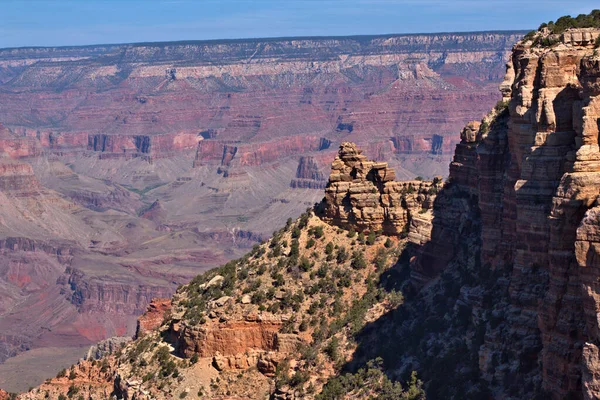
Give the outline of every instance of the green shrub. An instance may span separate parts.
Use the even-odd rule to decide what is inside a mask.
[[[538,31],[530,31],[524,36],[523,40],[527,41],[528,40],[532,40],[535,36],[537,32]],[[537,30],[541,30],[542,28],[542,26],[539,26],[541,27]],[[546,25],[547,27],[547,24],[543,24],[541,25]]]
[[[336,400],[344,398],[362,398],[359,394],[369,393],[369,399],[386,400],[423,400],[426,398],[422,385],[415,372],[413,372],[405,390],[399,382],[393,382],[383,373],[383,362],[379,357],[378,359],[368,362],[366,366],[360,369],[354,374],[348,373],[332,377],[323,388],[322,392],[316,396],[316,400]]]
[[[274,273],[273,280],[274,278],[273,286],[277,287],[281,287],[285,285],[285,279],[281,273],[276,273],[275,275]]]
[[[489,129],[490,127],[488,122],[484,120],[482,120],[479,131],[481,134],[485,134],[489,132]]]
[[[373,245],[376,241],[377,237],[374,231],[371,231],[368,235],[366,241],[367,244],[369,245]]]
[[[275,375],[276,387],[280,387],[284,386],[288,384],[290,379],[289,374],[289,362],[287,359],[278,363],[276,368]]]
[[[329,342],[325,348],[324,351],[329,357],[333,362],[336,362],[339,356],[339,340],[338,338],[334,336]]]
[[[79,388],[74,385],[70,385],[67,394],[67,396],[70,398],[78,394],[79,392]]]
[[[314,228],[313,235],[318,239],[322,238],[324,235],[324,230],[322,226],[318,226]]]
[[[357,241],[361,244],[365,244],[365,236],[363,232],[361,232],[358,234]]]
[[[289,255],[287,257],[294,258],[299,256],[299,244],[298,240],[294,239],[292,242]]]
[[[301,230],[297,226],[293,228],[291,236],[294,239],[296,239],[300,237],[301,235]]]
[[[329,255],[333,253],[334,247],[332,242],[330,242],[326,244],[325,252],[328,256]]]
[[[394,290],[393,290],[387,294],[387,297],[392,307],[395,308],[403,304],[404,300],[403,294],[401,292]]]
[[[364,269],[367,265],[366,261],[364,257],[364,253],[361,251],[355,251],[353,254],[351,264],[352,268],[359,270]]]
[[[266,271],[266,266],[265,264],[261,264],[258,268],[256,272],[258,273],[256,274],[260,276],[263,275]]]
[[[507,109],[509,105],[509,101],[503,101],[501,100],[497,102],[494,108],[496,112],[500,113]]]
[[[600,10],[594,10],[589,14],[580,14],[574,18],[569,15],[561,17],[555,22],[551,21],[550,22],[541,24],[538,30],[540,31],[545,28],[548,28],[551,33],[560,35],[568,29],[573,28],[600,28]]]
[[[376,268],[378,272],[382,272],[384,270],[387,265],[388,261],[388,256],[386,251],[380,248],[376,255],[374,261]]]
[[[296,372],[289,380],[289,385],[294,388],[302,387],[310,378],[310,374],[306,371],[296,371]]]
[[[299,267],[303,272],[307,272],[311,269],[313,265],[309,259],[303,256],[300,258]]]
[[[254,304],[258,305],[264,302],[266,298],[266,295],[264,291],[260,290],[259,290],[255,292],[254,292],[251,297],[251,302]]]
[[[343,246],[339,248],[338,251],[336,258],[338,264],[341,264],[348,260],[348,254],[344,246]]]

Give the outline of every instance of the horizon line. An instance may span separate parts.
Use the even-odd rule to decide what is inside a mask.
[[[301,36],[261,37],[239,38],[211,39],[186,39],[170,41],[127,42],[119,43],[103,43],[80,45],[34,46],[1,47],[0,51],[11,50],[42,49],[62,49],[100,47],[110,46],[114,47],[123,46],[138,46],[161,45],[171,44],[175,45],[196,44],[207,44],[238,43],[257,41],[274,41],[297,40],[336,39],[354,39],[379,38],[399,36],[418,36],[422,35],[426,36],[456,34],[460,35],[473,34],[489,34],[526,33],[532,30],[524,29],[519,29],[515,30],[494,30],[472,31],[457,31],[435,32],[409,33],[362,34],[354,35],[329,35]]]

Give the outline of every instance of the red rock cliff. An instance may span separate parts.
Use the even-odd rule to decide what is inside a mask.
[[[536,34],[550,39],[546,42],[536,39],[522,42],[515,47],[505,80],[501,87],[505,101],[481,122],[468,125],[463,131],[450,168],[450,182],[445,191],[448,195],[440,196],[433,223],[432,241],[422,248],[413,275],[417,282],[426,281],[436,272],[426,269],[430,264],[446,265],[457,250],[447,243],[460,243],[466,224],[459,216],[472,212],[470,232],[479,232],[481,266],[490,270],[510,268],[506,306],[498,310],[504,322],[487,333],[479,353],[481,374],[492,383],[516,375],[533,385],[536,379],[552,398],[598,398],[600,394],[599,323],[596,315],[600,309],[597,292],[600,278],[598,267],[597,200],[600,189],[599,119],[600,115],[600,61],[592,43],[600,31],[592,29],[569,30],[562,35]]]

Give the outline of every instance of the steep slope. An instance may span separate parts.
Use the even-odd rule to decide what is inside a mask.
[[[325,383],[351,358],[357,344],[355,338],[362,328],[402,302],[403,296],[394,286],[394,274],[390,269],[407,243],[408,227],[402,236],[385,236],[373,229],[366,232],[342,229],[324,222],[310,210],[294,222],[290,221],[269,240],[244,257],[195,278],[188,284],[179,288],[171,302],[157,301],[140,320],[137,340],[101,360],[85,361],[21,397],[31,399],[68,393],[101,398],[111,393],[119,397],[131,399],[183,397],[197,393],[210,398],[280,398],[313,398],[322,391]],[[367,383],[364,388],[351,389],[344,383],[345,390],[415,399],[421,396],[420,383],[413,377],[404,390],[400,384],[391,384],[375,361],[369,369],[344,379],[363,379]],[[419,214],[423,220],[431,217],[431,205],[440,186],[439,181],[434,184],[427,182],[410,182],[396,207],[407,215],[405,223],[411,226],[411,213]],[[349,149],[358,156],[360,152],[353,144],[343,143],[335,163],[343,163],[365,171],[372,168],[373,162],[363,160],[358,164],[348,158]],[[374,174],[364,174],[353,180],[359,186],[377,188],[380,183]],[[377,170],[386,169],[389,174],[385,186],[403,185],[390,179],[394,171],[377,162]],[[326,389],[320,397],[327,398],[332,389]],[[336,179],[333,173],[328,185],[335,185]],[[103,374],[94,375],[97,368],[103,369]],[[317,207],[317,213],[323,212],[323,207]]]
[[[599,193],[598,144],[598,55],[595,44],[600,36],[599,28],[571,28],[560,19],[561,30],[544,27],[516,46],[501,90],[505,100],[479,123],[471,123],[464,129],[451,166],[449,182],[436,199],[431,240],[413,251],[414,260],[405,266],[410,268],[412,285],[419,291],[401,312],[379,321],[371,331],[366,331],[361,356],[364,360],[382,353],[390,366],[399,370],[416,368],[421,374],[429,397],[438,398],[473,396],[504,398],[598,398],[598,346],[596,244],[597,197]],[[438,322],[415,333],[414,324],[423,309]],[[392,332],[393,344],[411,340],[411,345],[398,344],[377,346],[376,341],[382,330]],[[449,305],[462,311],[459,325],[449,319],[454,314]],[[589,17],[578,17],[577,21],[587,18],[600,26],[600,11]],[[457,371],[448,372],[450,362]],[[586,26],[573,21],[572,26]]]
[[[271,39],[49,48],[0,49],[0,123],[0,152],[19,162],[21,173],[2,169],[0,236],[8,240],[1,253],[6,266],[0,277],[4,295],[0,296],[0,361],[28,349],[88,344],[112,335],[132,334],[136,318],[152,296],[170,296],[177,286],[203,271],[239,256],[285,222],[320,200],[339,143],[351,139],[359,143],[371,159],[388,161],[401,179],[445,174],[455,140],[454,131],[489,108],[499,98],[495,88],[500,81],[512,45],[522,35],[517,31],[426,35],[393,35],[364,37]],[[37,383],[21,379],[17,373],[10,390],[18,390]],[[5,367],[13,371],[27,369],[25,354],[20,366]],[[0,386],[9,384],[3,371],[0,365]],[[23,192],[9,192],[20,184]]]

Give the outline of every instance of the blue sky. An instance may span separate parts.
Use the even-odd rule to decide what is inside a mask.
[[[578,0],[574,1],[478,0],[170,0],[0,0],[0,48],[26,46],[72,45],[107,43],[261,37],[373,34],[524,29],[536,28],[541,22],[555,19],[563,15],[585,13],[600,7],[599,1]]]

